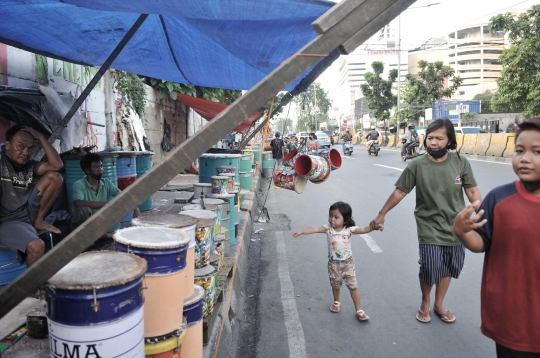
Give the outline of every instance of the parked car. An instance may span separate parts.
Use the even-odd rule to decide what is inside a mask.
[[[479,127],[455,127],[455,133],[458,134],[472,134],[487,133],[486,131]]]
[[[316,135],[320,145],[324,148],[330,148],[331,144],[331,141],[329,136],[325,132],[319,131],[314,134]]]
[[[331,145],[334,145],[334,135],[333,131],[329,130],[322,131],[325,133],[329,136],[331,143]]]

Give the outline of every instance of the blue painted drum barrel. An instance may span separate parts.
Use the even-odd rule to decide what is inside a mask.
[[[147,341],[145,345],[145,358],[178,358],[181,353],[182,344],[185,340],[187,333],[187,321],[185,316],[183,322],[179,328],[162,338],[164,339],[157,342],[151,341]]]
[[[143,305],[145,301],[142,282],[147,266],[145,259],[130,254],[110,251],[82,253],[65,266],[47,282],[47,312],[51,357],[63,357],[66,351],[73,357],[135,357],[140,358],[144,357],[144,328]]]
[[[223,200],[219,199],[204,198],[204,205],[215,205],[216,207],[216,212],[215,210],[217,217],[216,224],[214,227],[214,236],[219,235],[222,231],[223,209],[223,207],[225,203]],[[193,199],[191,203],[203,205],[201,204],[201,200],[199,197],[198,199]],[[206,208],[200,207],[204,210]],[[225,228],[228,230],[228,227]]]
[[[8,249],[4,246],[0,244],[0,285],[6,285],[10,283],[27,269],[26,264],[20,265],[17,261],[15,253]]]
[[[304,190],[307,184],[308,180],[302,177],[297,175],[296,171],[292,168],[287,166],[282,166],[277,168],[273,178],[274,184],[275,186],[286,189],[295,191],[297,193],[301,194]]]
[[[187,251],[190,240],[189,236],[181,230],[159,227],[133,227],[117,231],[114,235],[115,244],[117,251],[130,252],[147,260],[148,269],[145,275],[145,296],[144,313],[145,317],[144,328],[144,334],[145,338],[159,341],[179,327],[183,320],[182,310],[185,297],[186,277],[185,271]]]
[[[231,246],[235,244],[235,228],[236,216],[239,214],[235,212],[235,208],[234,204],[235,194],[219,195],[209,194],[208,196],[209,198],[220,199],[224,200],[227,202],[226,206],[228,206],[228,216],[222,220],[222,231],[224,231],[226,227],[226,221],[228,221],[229,227],[228,235],[230,240],[229,242]]]
[[[209,264],[208,266],[195,270],[195,276],[194,280],[195,284],[200,286],[204,288],[205,292],[204,299],[203,312],[203,316],[206,317],[212,313],[214,305],[215,291],[215,280],[217,272],[217,268]]]
[[[182,211],[182,214],[196,218],[198,222],[195,235],[196,239],[195,254],[195,270],[209,265],[210,255],[213,245],[214,228],[217,217],[216,213],[208,210],[189,210],[187,211]]]
[[[199,157],[199,182],[206,183],[211,183],[211,177],[216,175],[216,168],[223,166],[231,166],[235,168],[235,172],[238,173],[239,172],[238,168],[239,168],[241,154],[221,154],[205,153]]]
[[[136,167],[137,179],[139,178],[152,168],[152,157],[154,153],[151,151],[142,151],[140,152],[136,152],[137,157],[136,158]],[[147,211],[152,209],[152,197],[150,197],[142,203],[139,207],[139,211]]]
[[[210,183],[195,183],[194,185],[193,183],[194,191],[194,198],[197,198],[204,197],[208,194],[212,193],[212,184]]]
[[[186,318],[187,324],[187,331],[186,338],[182,346],[180,357],[189,358],[202,358],[203,354],[203,313],[205,290],[198,285],[194,285],[194,294],[192,295],[184,301],[183,313]]]
[[[240,188],[242,189],[246,189],[250,190],[252,188],[253,184],[253,172],[251,171],[247,172],[241,172],[240,175]]]
[[[190,240],[187,252],[185,274],[186,278],[185,295],[187,297],[193,294],[193,281],[195,266],[195,248],[196,244],[195,233],[198,221],[194,217],[173,213],[154,213],[134,218],[131,222],[131,226],[146,227],[162,227],[181,230],[189,236]]]
[[[219,194],[221,195],[228,194],[229,180],[229,178],[225,176],[212,176],[211,181],[212,179],[212,194]]]
[[[264,151],[262,157],[262,177],[265,178],[271,178],[273,174],[274,170],[274,162],[273,158],[272,153],[271,151]]]
[[[240,172],[246,172],[251,171],[252,167],[252,154],[250,153],[246,154],[243,154],[240,161],[240,169],[239,167]]]

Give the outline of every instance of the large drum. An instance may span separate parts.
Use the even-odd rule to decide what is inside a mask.
[[[176,330],[167,336],[163,341],[155,342],[151,341],[147,341],[145,345],[145,354],[146,358],[178,358],[181,353],[181,347],[187,335],[187,321],[184,316],[184,320],[181,326]]]
[[[228,216],[224,216],[222,226],[222,231],[224,231],[226,227],[224,222],[228,220],[229,225],[229,229],[228,233],[230,241],[230,246],[234,245],[235,241],[235,230],[236,216],[239,214],[235,212],[235,203],[234,205],[235,198],[235,194],[219,195],[209,194],[208,197],[210,198],[221,199],[227,201],[228,209]]]
[[[240,172],[248,172],[252,170],[252,161],[253,163],[252,156],[252,152],[250,153],[246,153],[242,155],[240,162],[240,169],[239,167]],[[245,151],[243,152],[247,152],[249,151]]]
[[[274,171],[274,162],[273,158],[272,153],[271,151],[265,151],[264,153],[263,151],[262,170],[262,177],[265,178],[271,178]]]
[[[182,346],[182,351],[180,356],[184,358],[202,358],[203,354],[203,311],[205,290],[201,287],[195,284],[194,294],[184,301],[184,316],[186,317],[187,325],[187,333],[186,338]]]
[[[208,194],[212,194],[212,184],[210,183],[195,183],[194,185],[193,183],[194,191],[194,198],[197,198],[204,197]]]
[[[248,171],[250,172],[241,172],[240,175],[240,189],[244,189],[251,190],[251,189],[253,185],[253,171]]]
[[[211,180],[212,182],[212,194],[224,195],[228,194],[229,184],[229,178],[225,176],[212,176]]]
[[[196,227],[198,221],[194,217],[173,213],[155,213],[135,218],[131,221],[131,226],[152,227],[162,227],[182,230],[184,232],[189,236],[190,241],[187,253],[185,274],[186,272],[186,281],[185,296],[190,296],[193,292],[193,281],[195,265],[195,248],[196,244],[195,235]]]
[[[182,212],[192,210],[208,210],[214,212],[217,216],[214,227],[214,235],[221,232],[221,218],[222,220],[221,211],[221,207],[220,205],[218,210],[218,205],[208,204],[207,205],[205,201],[205,205],[203,208],[202,204],[191,204],[185,205],[181,208]]]
[[[235,173],[238,174],[241,154],[219,154],[205,153],[199,157],[199,181],[203,183],[211,183],[211,177],[216,175],[216,168],[223,166],[231,166],[235,168]],[[239,178],[237,175],[236,182]]]
[[[143,314],[144,294],[142,281],[147,267],[146,261],[134,255],[111,251],[85,253],[77,257],[65,266],[47,282],[47,312],[51,357],[64,357],[67,351],[73,357],[103,357],[144,358],[144,323]]]
[[[324,157],[315,155],[305,154],[298,157],[295,164],[295,168],[297,175],[304,177],[307,179],[312,180],[318,181],[327,176],[329,171],[331,170],[329,161]]]
[[[144,332],[145,338],[155,340],[165,340],[166,336],[177,329],[183,321],[182,308],[185,297],[186,276],[185,272],[187,251],[190,240],[189,236],[181,230],[159,227],[133,227],[117,231],[114,235],[116,250],[132,253],[145,259],[148,265],[148,269],[145,275],[145,286],[146,284],[144,311],[145,317]]]
[[[196,230],[195,262],[195,268],[198,269],[209,265],[210,255],[213,245],[214,228],[217,217],[216,213],[208,210],[189,210],[187,211],[183,211],[182,214],[196,218],[198,220],[198,224]]]
[[[139,178],[151,169],[152,165],[152,158],[154,153],[151,151],[143,151],[139,152],[136,152],[137,157],[136,158],[136,167],[137,179]],[[142,203],[139,207],[139,211],[148,211],[152,209],[152,197],[150,197]]]
[[[301,194],[304,190],[307,184],[307,179],[297,175],[296,171],[292,168],[287,166],[279,166],[276,170],[273,177],[274,185],[278,187],[286,189],[295,191],[297,193]]]
[[[222,232],[223,208],[225,203],[224,201],[220,199],[204,198],[204,204],[207,205],[215,205],[216,207],[216,211],[217,218],[216,223],[214,227],[214,236],[218,235]],[[192,200],[192,203],[201,205],[201,200],[202,199],[198,198]],[[228,230],[228,226],[227,225],[226,230]],[[202,210],[206,209],[201,207]]]
[[[216,283],[215,281],[217,272],[217,268],[209,264],[208,266],[195,270],[195,274],[194,283],[204,288],[205,292],[204,299],[203,312],[203,316],[206,317],[210,315],[213,311],[215,294],[215,287]]]

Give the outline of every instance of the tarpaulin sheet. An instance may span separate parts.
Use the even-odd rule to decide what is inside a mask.
[[[223,110],[228,106],[225,104],[210,101],[203,99],[193,97],[187,95],[179,94],[176,99],[190,107],[202,117],[207,120],[211,120]],[[239,132],[243,131],[250,128],[253,121],[255,121],[262,114],[259,112],[255,112],[232,131]]]
[[[310,41],[317,35],[311,26],[312,22],[330,8],[334,2],[318,0],[90,0],[1,0],[0,5],[0,42],[52,57],[82,64],[100,66],[124,36],[140,14],[151,14],[115,61],[111,67],[145,76],[187,84],[230,89],[249,89]],[[292,89],[298,80],[286,89]]]

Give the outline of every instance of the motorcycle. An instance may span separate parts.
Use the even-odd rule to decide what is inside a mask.
[[[407,147],[407,151],[406,155],[402,157],[402,159],[404,162],[408,159],[412,159],[420,155],[419,148],[419,142],[415,141],[417,142],[414,142]],[[406,140],[407,139],[402,139],[402,143],[405,144]]]
[[[343,150],[344,155],[348,155],[351,156],[353,152],[353,145],[352,141],[348,141],[344,143]]]
[[[369,155],[374,154],[376,156],[378,156],[378,152],[380,151],[379,143],[378,141],[374,141],[368,149],[368,153]]]

